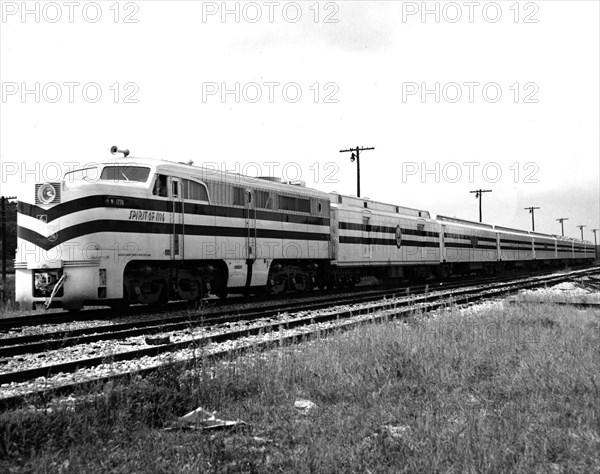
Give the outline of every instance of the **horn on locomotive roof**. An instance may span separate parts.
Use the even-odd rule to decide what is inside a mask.
[[[130,151],[127,149],[123,150],[119,150],[117,146],[112,146],[110,150],[111,154],[122,153],[123,153],[124,157],[126,157],[129,155]]]

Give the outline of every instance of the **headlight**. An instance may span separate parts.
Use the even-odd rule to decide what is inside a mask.
[[[41,185],[38,185],[37,189],[36,196],[38,203],[45,204],[49,204],[53,202],[57,201],[58,195],[57,190],[57,186],[50,183],[45,183]]]

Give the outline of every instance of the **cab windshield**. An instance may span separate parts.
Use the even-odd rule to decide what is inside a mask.
[[[125,182],[147,182],[151,168],[143,167],[122,165],[118,165],[114,166],[105,166],[100,176],[100,180],[110,180],[118,182],[124,181]]]
[[[150,173],[150,168],[130,165],[113,165],[104,167],[102,170],[96,166],[89,167],[73,171],[65,174],[64,181],[68,183],[77,183],[82,181],[90,183],[95,183],[99,181],[130,182],[139,182],[143,183],[147,181]]]
[[[65,174],[64,181],[68,183],[72,183],[80,181],[93,182],[98,181],[100,172],[99,168],[95,166],[73,171]]]

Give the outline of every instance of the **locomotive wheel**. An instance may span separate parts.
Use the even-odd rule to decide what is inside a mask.
[[[160,295],[157,301],[153,303],[149,305],[155,307],[159,308],[163,308],[168,304],[169,300],[169,290],[167,282],[164,282],[164,286],[161,290]]]
[[[287,288],[287,280],[286,276],[280,275],[278,279],[278,282],[273,284],[269,288],[270,293],[274,295],[280,294],[285,292]]]
[[[306,274],[302,273],[296,273],[294,279],[295,283],[294,287],[296,291],[301,292],[307,291],[308,287],[307,280],[308,280]]]
[[[196,284],[198,289],[197,298],[188,300],[188,302],[193,304],[197,307],[198,305],[202,303],[203,300],[206,295],[206,293],[203,282],[200,280],[195,280],[195,284]]]

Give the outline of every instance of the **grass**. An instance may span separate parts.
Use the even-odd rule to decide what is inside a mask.
[[[596,472],[600,471],[600,319],[597,313],[550,305],[517,305],[504,310],[490,309],[470,314],[451,309],[436,318],[412,318],[409,324],[391,323],[367,327],[301,346],[256,354],[210,367],[203,366],[201,355],[189,371],[165,369],[148,378],[105,387],[99,394],[71,405],[43,410],[24,409],[0,414],[0,471],[26,472],[519,472]],[[199,406],[216,411],[221,418],[246,420],[251,427],[226,431],[163,431],[164,425]],[[305,415],[292,407],[297,398],[307,398],[317,405]]]
[[[520,293],[517,299],[524,302],[566,302],[589,303],[600,303],[600,292],[595,292],[583,289],[576,284],[567,286],[567,288],[562,291],[558,291],[554,288],[533,290],[528,290]]]

